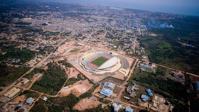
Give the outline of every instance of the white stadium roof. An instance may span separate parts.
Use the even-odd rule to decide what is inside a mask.
[[[112,58],[105,62],[99,67],[97,69],[101,70],[109,68],[114,66],[119,62],[119,58],[117,57],[112,57]]]

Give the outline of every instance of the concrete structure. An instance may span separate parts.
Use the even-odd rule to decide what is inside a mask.
[[[99,67],[97,69],[101,70],[105,70],[109,68],[111,68],[117,65],[118,64],[120,64],[120,59],[117,57],[113,57],[104,63]]]
[[[9,98],[12,98],[16,95],[21,91],[21,89],[14,87],[12,88],[3,95]]]
[[[107,73],[112,73],[120,69],[122,65],[121,66],[120,58],[116,56],[117,55],[112,53],[112,52],[96,51],[98,52],[88,52],[83,55],[80,59],[80,64],[84,70],[88,71],[89,72],[94,73],[99,75]],[[103,57],[107,59],[108,60],[103,63],[98,67],[92,63],[95,59],[100,58],[98,57]]]
[[[78,44],[73,41],[71,42],[67,42],[61,47],[62,49],[55,55],[60,55],[67,58],[67,61],[80,72],[86,77],[94,83],[97,83],[109,77],[112,77],[121,80],[125,80],[128,76],[132,66],[132,63],[134,66],[137,62],[137,60],[133,58],[129,58],[129,57],[118,54],[118,53],[105,48],[100,48],[83,44]],[[74,52],[69,52],[74,49],[79,49],[78,51]]]

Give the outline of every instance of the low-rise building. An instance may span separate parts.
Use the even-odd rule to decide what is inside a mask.
[[[26,78],[24,78],[20,79],[20,81],[15,85],[19,86],[22,86],[27,84],[30,80]]]
[[[100,90],[100,94],[106,96],[106,97],[110,97],[113,93],[114,87],[115,89],[115,84],[110,82],[104,82],[103,85],[102,89]]]
[[[11,88],[11,89],[7,91],[4,95],[5,96],[9,98],[12,98],[18,94],[21,90],[21,89],[14,87]]]
[[[134,110],[130,107],[129,106],[125,108],[125,112],[134,112]]]
[[[141,63],[140,65],[140,69],[143,71],[150,72],[154,72],[155,73],[156,72],[156,68],[157,68],[155,64],[151,63]]]

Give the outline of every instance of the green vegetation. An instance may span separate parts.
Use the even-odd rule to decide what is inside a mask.
[[[44,75],[41,80],[37,82],[33,85],[32,89],[36,90],[50,94],[56,94],[60,89],[64,83],[67,78],[66,77],[64,70],[59,67],[61,66],[59,66],[54,63],[49,63],[48,66],[48,70],[44,72]]]
[[[9,47],[3,50],[7,52],[6,53],[5,55],[0,55],[0,61],[7,60],[11,58],[12,59],[20,59],[20,63],[26,63],[24,62],[28,61],[34,57],[34,52],[33,52],[29,50],[24,48],[22,49],[11,47]]]
[[[151,61],[157,63],[162,64],[179,69],[181,69],[184,71],[188,71],[194,73],[199,74],[199,57],[198,59],[199,53],[199,49],[198,51],[199,45],[199,40],[198,35],[199,37],[199,29],[198,31],[199,23],[198,18],[190,17],[181,17],[183,18],[178,18],[166,21],[164,20],[160,20],[158,19],[153,21],[160,21],[163,23],[165,22],[171,24],[176,28],[173,29],[159,28],[153,28],[149,29],[149,33],[154,33],[158,35],[156,36],[145,35],[144,37],[140,38],[141,44],[146,50],[148,54]],[[189,45],[191,45],[189,46],[185,46],[179,43],[185,43]],[[145,21],[149,21],[151,20],[147,20]],[[191,46],[195,46],[193,47],[189,47]]]
[[[175,105],[176,108],[180,108],[175,111],[183,109],[182,110],[186,109],[186,96],[187,98],[186,90],[185,86],[178,82],[174,81],[168,77],[168,75],[169,71],[167,69],[160,67],[159,66],[156,73],[152,73],[144,72],[136,68],[135,72],[132,78],[129,82],[130,83],[134,82],[134,81],[141,85],[145,86],[146,87],[151,88],[153,89],[167,98],[168,98],[171,103]]]
[[[28,98],[29,97],[35,98],[39,97],[39,94],[35,93],[36,92],[28,91],[29,90],[25,91],[19,95],[24,95]]]
[[[46,36],[55,36],[59,34],[60,34],[60,32],[56,32],[46,31],[41,33]]]
[[[71,85],[81,80],[85,79],[83,75],[79,74],[78,74],[77,78],[72,78],[68,79],[66,83],[65,82],[65,86]]]
[[[32,78],[34,74],[40,73],[44,73],[45,71],[44,70],[39,68],[36,68],[28,74],[23,77],[25,77],[29,79],[31,79]]]
[[[79,102],[80,99],[71,94],[69,96],[62,98],[63,97],[57,98],[53,98],[49,99],[52,104],[53,102],[53,105],[49,107],[49,111],[52,112],[56,112],[54,111],[60,112],[58,111],[62,112],[62,110],[65,110],[70,112],[74,110],[72,109],[74,105],[78,102]]]
[[[80,99],[71,94],[69,96],[65,97],[59,97],[53,98],[49,98],[47,102],[46,102],[39,100],[31,110],[31,112],[46,112],[44,111],[48,110],[48,112],[63,112],[63,110],[69,112],[76,112],[76,111],[72,109],[74,105],[78,102],[79,102]]]
[[[112,112],[114,110],[109,106],[107,106],[103,108],[102,107],[100,104],[98,107],[92,109],[88,109],[83,112]]]
[[[72,78],[68,79],[68,80],[65,84],[65,86],[71,85],[75,83],[81,79],[73,78]]]
[[[37,102],[36,103],[30,111],[31,112],[44,112],[48,110],[48,112],[64,112],[62,111],[71,112],[78,112],[77,110],[73,110],[73,106],[80,101],[80,98],[75,97],[74,95],[70,94],[70,95],[66,97],[50,98],[49,98],[47,102],[45,102],[42,100],[40,100]],[[111,107],[109,106],[107,106],[103,108],[102,109],[100,104],[98,107],[92,109],[88,109],[83,112],[111,112]]]
[[[0,64],[0,86],[6,86],[10,84],[20,77],[22,75],[27,71],[28,71],[29,68],[21,66],[22,67],[14,67],[8,66],[4,64]]]
[[[57,63],[59,63],[65,66],[66,67],[72,67],[72,65],[71,64],[66,61],[68,60],[62,60]]]
[[[92,63],[98,66],[102,65],[105,61],[106,61],[108,60],[104,57],[100,57],[96,59],[92,62]]]
[[[163,39],[162,39],[159,37],[152,37],[148,36],[150,37],[142,37],[141,40],[141,44],[145,49],[146,47],[146,51],[149,56],[150,60],[153,62],[161,64],[168,65],[168,66],[180,69],[185,68],[185,64],[183,64],[182,59],[178,57],[177,56],[176,51],[175,53],[174,49],[171,44],[167,42]]]
[[[138,82],[139,82],[145,86],[152,88],[156,89],[154,90],[159,90],[159,91],[168,95],[173,98],[177,98],[183,100],[185,99],[186,95],[186,91],[185,87],[181,84],[168,78],[167,77],[164,71],[160,68],[158,68],[156,73],[152,73],[144,72],[138,69],[136,69],[135,74],[137,75],[134,75],[133,80],[137,81]]]
[[[46,106],[46,102],[40,99],[41,100],[38,100],[30,111],[31,112],[46,112],[47,107]]]

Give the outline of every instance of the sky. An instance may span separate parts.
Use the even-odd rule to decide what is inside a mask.
[[[151,11],[158,12],[162,12],[178,14],[187,15],[199,16],[199,0],[57,0],[55,1],[70,3],[76,3],[86,5],[98,5],[115,7],[122,8],[138,9]]]

